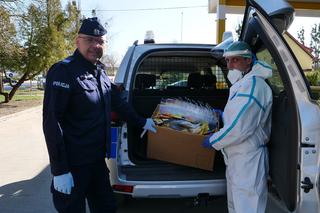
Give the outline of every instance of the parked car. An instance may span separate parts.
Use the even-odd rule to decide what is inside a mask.
[[[272,131],[270,141],[268,145],[270,159],[268,212],[319,212],[320,206],[320,185],[319,181],[320,161],[320,109],[316,102],[312,99],[310,90],[300,65],[289,46],[281,35],[289,26],[293,20],[294,10],[286,1],[278,0],[248,0],[240,40],[245,41],[251,45],[258,59],[265,61],[273,67],[273,77],[267,81],[273,92]],[[123,59],[114,82],[124,88],[122,92],[123,98],[133,105],[136,111],[144,117],[150,117],[162,98],[183,97],[205,102],[218,109],[223,109],[227,101],[230,83],[226,79],[227,71],[225,62],[222,56],[223,50],[223,45],[218,46],[190,44],[145,44],[139,45],[135,43],[128,51]],[[113,127],[113,157],[107,161],[110,171],[111,183],[115,192],[136,197],[152,198],[157,197],[203,197],[214,195],[225,195],[226,191],[225,174],[225,166],[221,154],[217,154],[212,172],[173,164],[148,158],[146,152],[148,144],[146,135],[140,139],[141,129],[116,120]],[[226,86],[213,88],[204,86],[203,82],[197,80],[200,74],[204,80],[215,74],[217,84]],[[186,88],[169,88],[173,83],[188,79]],[[193,78],[188,76],[198,76]]]
[[[12,81],[10,82],[14,84],[17,83],[17,81],[13,79],[9,78],[3,78],[3,83],[10,83],[8,82]]]
[[[4,78],[2,79],[3,83],[9,83],[10,82],[10,78]]]

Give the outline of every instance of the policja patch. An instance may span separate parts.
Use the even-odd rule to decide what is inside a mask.
[[[70,87],[69,84],[57,81],[53,81],[52,85],[56,87],[61,87],[67,89],[71,88]]]

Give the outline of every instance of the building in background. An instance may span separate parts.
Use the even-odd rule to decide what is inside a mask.
[[[222,42],[223,33],[226,29],[225,30],[226,22],[226,14],[243,14],[244,12],[246,0],[208,0],[208,13],[216,13],[216,21],[217,25],[216,31],[217,35],[216,38],[218,43]],[[310,17],[319,17],[320,5],[320,0],[286,0],[291,4],[295,10],[295,16]]]
[[[312,71],[315,63],[316,63],[316,57],[312,55],[312,49],[305,46],[292,36],[290,33],[286,32],[284,33],[284,37],[290,47],[294,53],[301,66],[303,71],[305,72],[310,71]]]

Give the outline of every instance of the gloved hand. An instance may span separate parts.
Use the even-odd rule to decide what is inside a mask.
[[[72,174],[70,172],[62,175],[56,176],[53,177],[53,185],[55,190],[65,194],[71,194],[71,188],[74,187],[74,183]]]
[[[144,130],[148,130],[153,132],[154,133],[158,132],[157,131],[155,127],[156,127],[155,123],[154,122],[151,118],[147,118],[149,119],[146,119],[146,122],[143,128]]]
[[[202,145],[204,148],[213,149],[212,145],[210,144],[209,140],[211,136],[211,135],[207,136],[206,136],[202,143]]]

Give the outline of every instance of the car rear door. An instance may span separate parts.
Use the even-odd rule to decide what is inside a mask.
[[[319,156],[320,126],[320,111],[319,107],[310,97],[310,89],[306,82],[303,72],[294,54],[282,36],[282,34],[289,26],[293,20],[294,10],[286,1],[278,0],[247,0],[247,5],[240,40],[243,40],[253,46],[254,51],[258,53],[266,49],[272,58],[272,62],[276,68],[283,87],[282,91],[276,92],[273,88],[274,94],[273,123],[271,140],[269,145],[270,161],[270,170],[271,184],[276,191],[272,196],[278,195],[280,202],[285,208],[281,208],[285,212],[319,212],[320,207],[319,194],[319,186],[315,186],[319,181]],[[279,212],[280,208],[276,210],[270,212]]]

